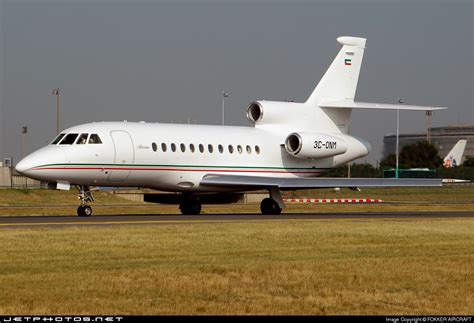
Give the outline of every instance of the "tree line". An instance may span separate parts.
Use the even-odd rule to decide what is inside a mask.
[[[467,157],[461,166],[450,168],[446,168],[442,167],[443,161],[438,155],[438,149],[434,145],[425,141],[421,141],[414,144],[408,145],[403,147],[399,154],[399,169],[422,168],[427,168],[432,170],[436,170],[436,177],[445,178],[450,178],[474,180],[474,156]],[[383,177],[383,170],[395,169],[395,154],[390,154],[384,159],[380,161],[378,167],[374,167],[371,163],[353,163],[350,167],[350,177],[368,177],[370,178]],[[325,176],[332,177],[348,177],[349,169],[347,165],[335,169],[325,174]]]

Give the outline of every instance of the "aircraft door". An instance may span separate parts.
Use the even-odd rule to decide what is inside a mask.
[[[129,133],[125,131],[118,130],[116,131],[111,131],[111,135],[114,145],[115,152],[114,163],[114,167],[109,176],[109,181],[118,182],[122,182],[126,180],[130,174],[131,165],[134,161],[134,152],[133,143],[131,137]]]

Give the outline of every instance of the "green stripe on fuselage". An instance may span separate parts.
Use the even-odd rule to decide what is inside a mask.
[[[260,166],[227,166],[205,165],[173,165],[151,164],[105,164],[83,163],[61,163],[59,164],[48,164],[37,166],[37,168],[45,167],[68,166],[84,166],[107,167],[164,167],[187,168],[196,168],[235,169],[263,169],[286,170],[329,170],[333,168],[299,167],[282,167]]]

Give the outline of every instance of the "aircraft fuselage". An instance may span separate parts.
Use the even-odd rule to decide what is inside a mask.
[[[17,165],[17,169],[27,176],[43,181],[58,182],[91,186],[137,186],[169,191],[215,191],[212,187],[198,185],[205,174],[231,174],[278,177],[314,177],[349,161],[366,155],[370,149],[367,143],[350,136],[338,134],[339,139],[342,135],[344,140],[352,145],[345,154],[319,159],[302,159],[289,155],[284,148],[287,132],[277,132],[250,127],[123,122],[98,122],[76,126],[63,131],[64,135],[77,134],[72,144],[51,144],[33,153]],[[101,144],[78,144],[79,138],[82,134],[90,138],[91,133],[100,136]],[[321,141],[314,143],[316,149],[321,149]],[[329,142],[326,147],[333,148],[334,142]],[[215,190],[222,191],[222,187]]]

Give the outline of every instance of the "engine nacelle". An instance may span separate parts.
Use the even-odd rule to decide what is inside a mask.
[[[298,158],[308,159],[323,158],[339,155],[345,153],[347,150],[347,142],[340,138],[324,134],[309,132],[302,132],[298,133],[293,133],[288,136],[285,141],[285,148],[288,153]]]
[[[308,107],[301,103],[272,101],[253,101],[248,107],[246,113],[247,119],[252,123],[256,125],[278,124],[301,123],[301,118],[305,117],[304,111],[308,109]]]

